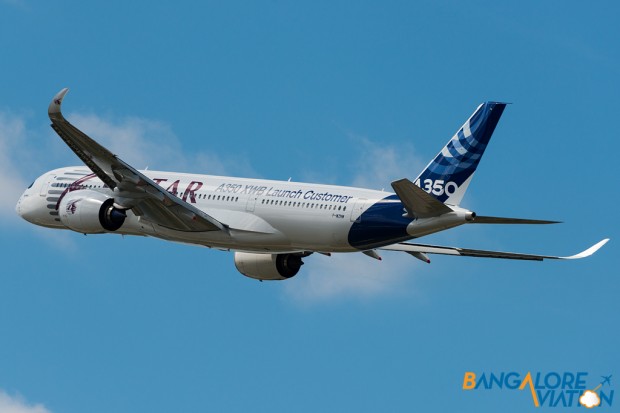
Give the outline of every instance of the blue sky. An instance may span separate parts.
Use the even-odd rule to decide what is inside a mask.
[[[3,77],[0,98],[0,183],[5,194],[0,201],[0,239],[3,261],[0,284],[0,410],[14,413],[267,411],[271,412],[360,411],[528,411],[533,403],[525,392],[461,390],[464,372],[586,371],[593,386],[601,375],[620,375],[618,320],[620,284],[617,268],[618,165],[612,152],[617,130],[620,59],[617,3],[549,2],[321,2],[108,2],[87,5],[77,1],[0,0],[0,44]],[[308,258],[301,274],[287,282],[261,283],[243,277],[234,269],[232,254],[149,239],[113,236],[89,236],[37,228],[16,217],[13,207],[24,187],[46,170],[80,163],[49,127],[46,111],[50,98],[63,87],[71,87],[64,109],[69,120],[138,167],[387,188],[392,180],[415,176],[483,100],[510,101],[462,205],[481,214],[562,220],[562,225],[537,227],[468,226],[426,238],[429,243],[561,255],[575,253],[607,236],[613,240],[593,257],[582,261],[531,263],[436,256],[429,266],[404,254],[386,253],[379,263],[361,254]]]

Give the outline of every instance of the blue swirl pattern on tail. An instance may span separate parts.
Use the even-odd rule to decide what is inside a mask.
[[[415,181],[416,184],[442,202],[454,205],[459,205],[500,118],[507,103],[491,102],[485,102],[478,107],[474,113],[465,123],[418,177]]]

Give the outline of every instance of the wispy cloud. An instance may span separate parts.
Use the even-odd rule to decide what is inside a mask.
[[[171,164],[180,164],[182,155],[180,151],[178,140],[168,125],[160,121],[131,117],[119,119],[106,119],[94,114],[71,113],[66,116],[71,123],[127,162],[139,169],[152,166],[165,168]]]
[[[242,172],[253,176],[254,172],[247,162],[241,162],[237,159],[229,159],[212,152],[198,151],[183,147],[180,141],[172,129],[167,123],[156,120],[133,117],[127,117],[119,119],[111,119],[92,114],[73,113],[66,116],[71,123],[116,154],[122,159],[139,169],[147,168],[157,170],[169,170],[216,175],[238,174],[239,164],[245,165]]]
[[[0,390],[0,412],[5,413],[50,413],[52,412],[41,404],[31,404],[22,397],[18,395],[11,396],[2,390]]]
[[[384,189],[392,191],[390,183],[395,180],[406,177],[413,179],[424,168],[424,163],[415,154],[414,148],[409,144],[399,146],[380,143],[373,141],[368,138],[355,135],[350,135],[351,139],[355,141],[358,149],[357,160],[353,163],[355,170],[351,184],[354,186],[376,189]]]
[[[23,174],[24,164],[24,160],[29,154],[25,151],[26,133],[26,126],[23,118],[7,113],[0,112],[0,186],[4,194],[0,199],[0,220],[5,220],[9,215],[12,219],[15,215],[15,205],[20,196],[27,184]]]
[[[0,223],[3,227],[7,227],[24,224],[15,211],[15,206],[19,198],[27,186],[31,182],[40,174],[51,168],[55,162],[56,154],[48,148],[49,141],[43,138],[50,133],[45,124],[40,127],[29,124],[27,116],[6,111],[0,111],[0,185],[3,194],[0,198]],[[40,227],[28,226],[30,230],[54,247],[66,252],[74,251],[76,247],[74,243],[67,232],[55,231]]]
[[[301,274],[290,280],[285,281],[284,289],[288,298],[300,305],[307,305],[340,299],[348,299],[365,300],[399,294],[412,294],[411,274],[416,266],[422,264],[405,254],[398,254],[385,252],[381,262],[360,253],[340,254],[335,254],[330,257],[314,255],[305,259],[307,265],[303,267]]]

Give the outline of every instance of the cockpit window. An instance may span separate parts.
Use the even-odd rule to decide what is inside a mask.
[[[33,186],[34,182],[34,181],[28,186],[28,190],[29,189]]]

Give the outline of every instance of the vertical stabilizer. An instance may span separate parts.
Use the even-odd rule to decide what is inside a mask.
[[[427,166],[414,182],[414,183],[442,202],[453,205],[459,205],[462,199],[506,105],[505,103],[491,102],[485,102],[479,106],[473,114],[458,131],[435,158]]]

